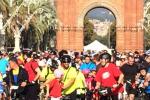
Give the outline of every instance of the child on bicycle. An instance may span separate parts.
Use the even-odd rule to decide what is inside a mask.
[[[47,86],[47,92],[46,97],[49,98],[51,99],[49,100],[60,100],[61,98],[61,94],[63,83],[62,85],[61,81],[63,74],[63,72],[61,70],[57,69],[54,71],[54,75],[55,77]]]

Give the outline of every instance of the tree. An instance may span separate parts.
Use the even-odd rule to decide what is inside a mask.
[[[84,45],[88,45],[89,44],[93,41],[92,38],[96,33],[94,31],[94,25],[87,19],[89,18],[85,18],[84,21]]]
[[[114,49],[115,49],[116,45],[116,21],[113,21],[110,27],[110,47]]]
[[[144,37],[145,49],[149,49],[150,47],[150,0],[145,0],[144,4],[145,2],[144,7],[144,22],[142,22],[142,26],[144,29]]]
[[[89,44],[95,40],[97,40],[105,45],[109,44],[108,43],[108,37],[106,36],[102,36],[104,37],[97,35],[94,31],[94,27],[93,23],[90,22],[88,18],[85,18],[84,23],[84,45],[88,45]]]
[[[20,39],[21,33],[23,33],[25,34],[21,36],[26,36],[26,37],[32,33],[32,37],[31,37],[29,42],[33,41],[32,46],[30,43],[30,47],[31,47],[35,44],[36,44],[35,48],[38,50],[39,50],[40,44],[43,38],[43,34],[46,32],[48,32],[50,27],[55,27],[56,25],[56,12],[53,3],[48,0],[1,0],[0,3],[0,7],[1,11],[5,17],[4,22],[4,27],[6,31],[6,34],[11,34],[13,33],[14,38],[15,36],[15,40],[18,39],[18,42],[14,41],[16,46],[17,42],[19,46],[20,44]],[[14,2],[9,2],[12,1]]]

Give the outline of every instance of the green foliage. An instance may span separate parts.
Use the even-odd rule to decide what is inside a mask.
[[[35,46],[38,48],[40,43],[43,39],[43,35],[46,33],[49,34],[50,27],[53,27],[57,25],[56,22],[56,13],[55,8],[50,1],[51,0],[13,0],[12,6],[10,8],[10,0],[0,0],[0,12],[2,12],[5,18],[4,20],[4,24],[6,23],[9,18],[13,15],[13,21],[12,19],[10,25],[7,26],[6,30],[6,42],[10,42],[9,40],[13,38],[14,35],[12,31],[11,26],[13,25],[16,27],[22,28],[25,30],[21,33],[24,34],[22,38],[25,38],[22,40],[27,42],[24,43],[30,44],[26,47],[32,48],[30,47],[34,44],[38,44]],[[26,38],[26,37],[31,36],[30,39],[31,37],[30,41],[27,41]],[[14,46],[14,43],[7,43],[12,45],[10,46]],[[19,9],[16,13],[16,8],[17,10],[19,7]]]
[[[5,36],[5,44],[7,47],[11,47],[14,46],[14,36],[7,27],[5,33],[6,33]]]
[[[116,21],[114,21],[110,27],[110,47],[114,49],[115,49],[116,45]]]
[[[84,23],[84,45],[87,45],[93,41],[92,38],[96,33],[94,33],[94,25],[90,22],[89,22],[88,18],[85,18]]]
[[[143,22],[144,30],[144,45],[146,50],[150,49],[150,6],[149,8],[150,4],[150,0],[145,0],[145,5],[144,5],[146,9],[144,10],[148,12],[143,12],[145,13],[144,16],[145,14],[144,19],[144,24]]]

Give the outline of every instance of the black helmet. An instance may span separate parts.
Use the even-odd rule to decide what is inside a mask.
[[[51,63],[50,67],[53,68],[57,69],[58,67],[58,62],[56,60],[53,59],[52,58]]]
[[[55,55],[57,55],[57,52],[55,51],[51,51],[50,54]]]
[[[29,51],[30,52],[23,53],[29,58],[31,58],[32,54],[33,53]]]
[[[61,62],[64,63],[70,63],[71,61],[71,57],[68,55],[63,55],[61,59]]]
[[[104,53],[100,55],[100,58],[103,59],[108,59],[110,62],[111,58],[111,55],[108,53]]]
[[[39,58],[37,54],[33,54],[33,59],[38,59]]]
[[[141,70],[146,70],[146,65],[145,67],[144,63],[142,63],[138,65],[138,69],[140,73]]]
[[[59,59],[61,60],[63,55],[67,55],[69,53],[65,50],[61,50],[59,53]]]

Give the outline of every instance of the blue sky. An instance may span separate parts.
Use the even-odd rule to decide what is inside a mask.
[[[91,10],[87,13],[86,17],[94,19],[98,19],[103,20],[107,19],[111,21],[114,21],[115,19],[114,15],[113,14],[111,11],[105,8],[95,8]]]

